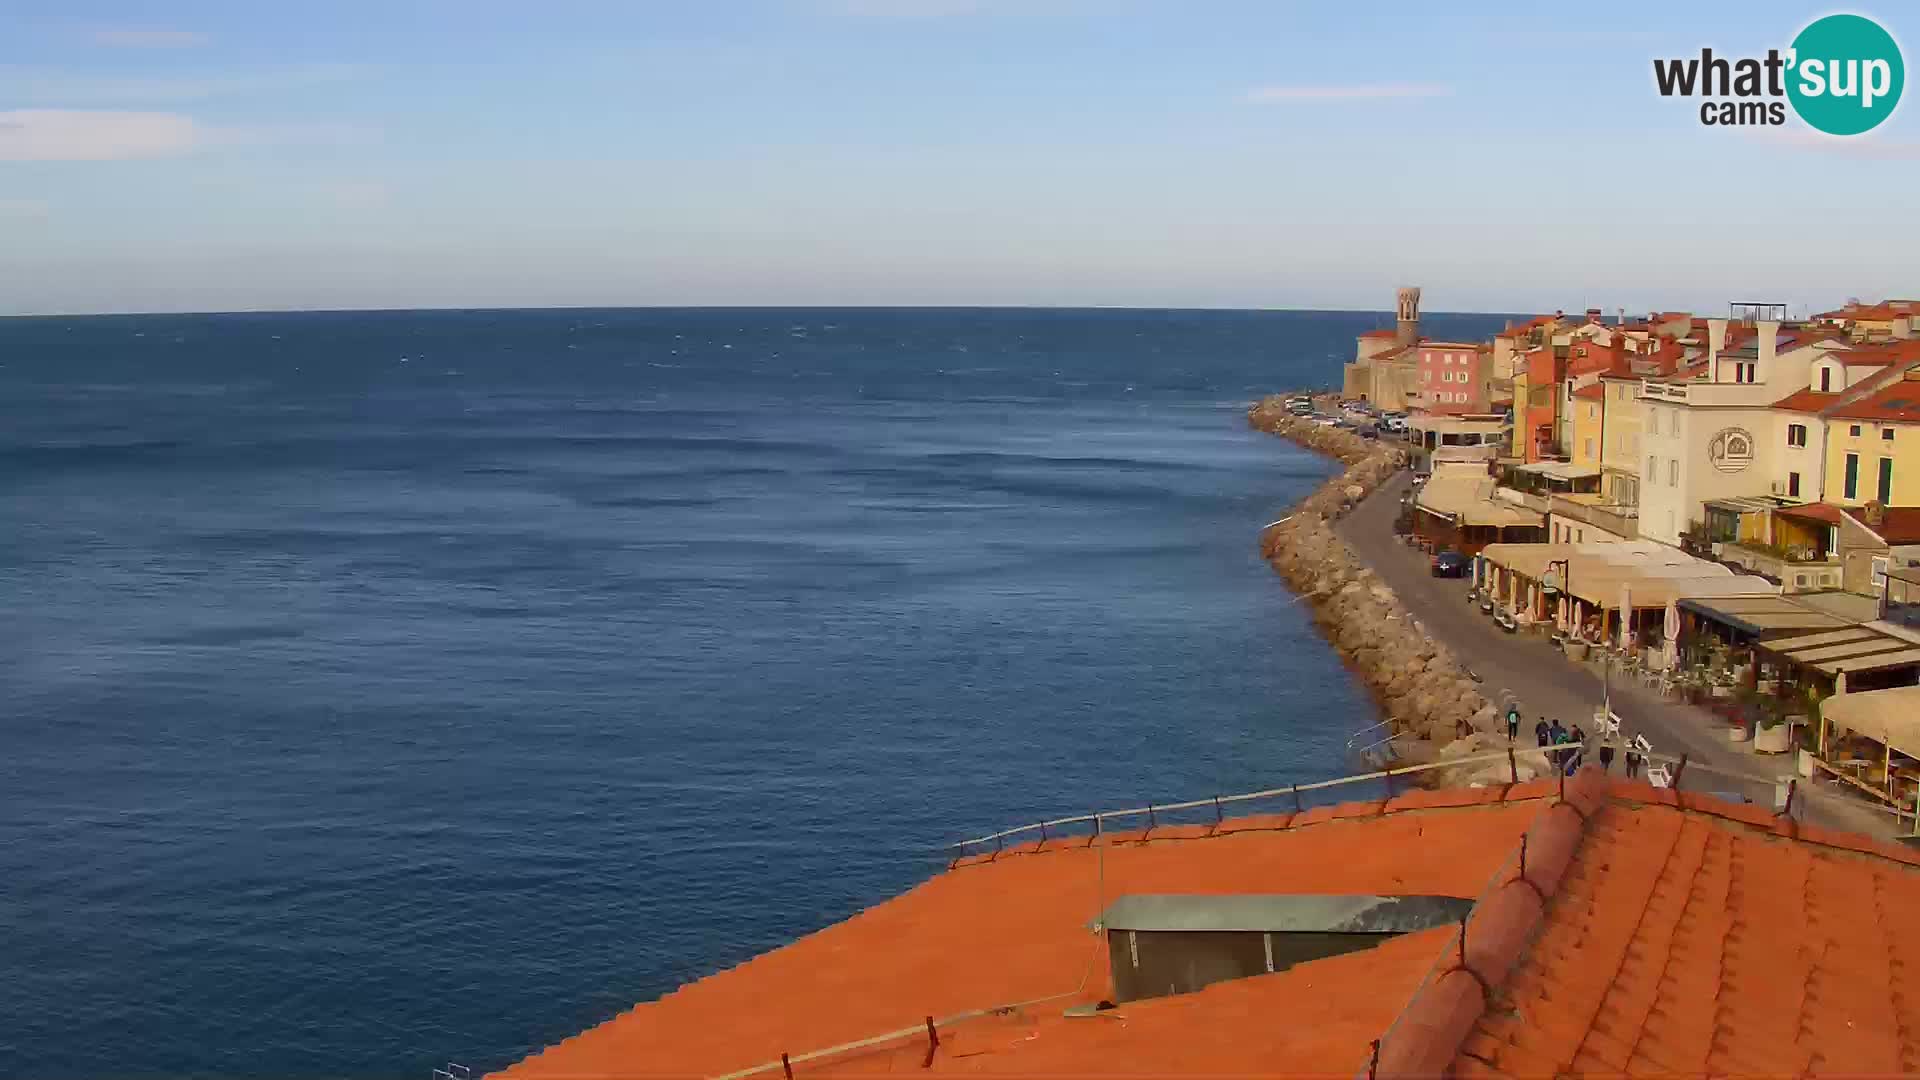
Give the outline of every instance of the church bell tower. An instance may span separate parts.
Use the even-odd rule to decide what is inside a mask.
[[[1422,290],[1418,287],[1401,287],[1397,293],[1397,308],[1396,343],[1402,347],[1414,344],[1419,339],[1419,303]]]

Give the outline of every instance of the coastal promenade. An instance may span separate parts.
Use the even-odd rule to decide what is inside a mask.
[[[1497,702],[1508,691],[1519,701],[1523,714],[1521,744],[1533,745],[1533,726],[1541,716],[1590,729],[1593,713],[1609,693],[1597,666],[1570,660],[1540,636],[1505,634],[1466,600],[1466,581],[1432,577],[1427,556],[1404,545],[1392,529],[1400,497],[1410,489],[1411,474],[1403,472],[1384,482],[1335,524],[1335,531],[1395,593],[1411,618],[1481,677],[1484,695]],[[1613,710],[1621,717],[1626,734],[1644,734],[1657,752],[1688,755],[1689,760],[1751,777],[1746,783],[1706,772],[1682,778],[1686,788],[1740,794],[1765,808],[1774,805],[1774,780],[1792,771],[1790,758],[1754,754],[1745,743],[1729,743],[1721,725],[1706,711],[1669,701],[1633,683],[1609,679]],[[1818,790],[1803,780],[1794,797],[1805,807],[1804,820],[1887,838],[1899,831],[1891,817],[1834,794]]]

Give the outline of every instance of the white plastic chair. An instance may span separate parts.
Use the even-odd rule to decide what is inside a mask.
[[[1666,765],[1655,765],[1648,768],[1646,774],[1649,784],[1657,788],[1669,788],[1672,784],[1672,773]]]
[[[1650,743],[1644,734],[1638,734],[1630,741],[1630,745],[1640,753],[1643,757],[1652,753],[1652,748]]]

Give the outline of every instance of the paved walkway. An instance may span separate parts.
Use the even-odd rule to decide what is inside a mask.
[[[1467,581],[1432,577],[1427,556],[1405,545],[1393,530],[1400,496],[1410,488],[1411,474],[1401,473],[1354,509],[1336,528],[1358,555],[1394,589],[1416,622],[1482,678],[1482,692],[1496,703],[1509,691],[1523,708],[1521,744],[1533,745],[1533,726],[1542,715],[1591,730],[1593,714],[1610,692],[1613,711],[1621,716],[1626,735],[1644,734],[1657,752],[1689,755],[1689,760],[1749,777],[1746,782],[1703,771],[1682,778],[1685,788],[1743,795],[1761,806],[1774,806],[1774,780],[1794,771],[1790,756],[1755,754],[1747,743],[1730,743],[1719,720],[1704,710],[1670,701],[1638,685],[1603,679],[1599,666],[1573,661],[1539,635],[1505,633],[1466,599]],[[1803,781],[1796,796],[1798,815],[1820,824],[1886,837],[1899,831],[1890,816]]]

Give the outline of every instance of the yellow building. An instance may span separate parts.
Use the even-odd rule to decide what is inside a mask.
[[[1642,378],[1635,375],[1602,374],[1599,385],[1604,388],[1602,446],[1599,464],[1603,473],[1602,491],[1614,504],[1638,506],[1641,475],[1641,410],[1638,400]]]
[[[1515,369],[1512,377],[1514,417],[1516,421],[1512,431],[1507,455],[1519,459],[1526,458],[1526,426],[1523,421],[1528,400],[1528,381],[1526,365],[1520,364]]]
[[[1607,412],[1606,383],[1596,382],[1574,391],[1571,412],[1570,461],[1577,466],[1601,467],[1604,448],[1605,417]]]
[[[1825,499],[1844,506],[1859,506],[1871,501],[1894,507],[1920,506],[1920,366],[1900,379],[1861,399],[1827,412]]]

